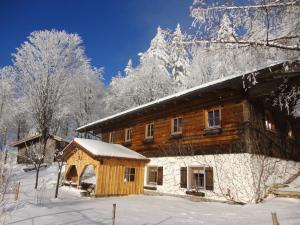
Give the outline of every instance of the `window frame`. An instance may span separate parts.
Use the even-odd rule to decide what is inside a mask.
[[[205,167],[203,166],[193,166],[189,167],[189,169],[188,180],[190,181],[190,185],[189,189],[196,190],[206,190],[206,180]],[[194,177],[194,172],[193,172],[194,170],[201,171],[197,173],[203,175],[203,185],[201,186],[195,186],[193,181]]]
[[[125,130],[125,134],[124,141],[127,142],[131,142],[132,140],[133,129],[131,128],[126,128]]]
[[[183,116],[178,116],[180,117],[175,117],[171,119],[171,135],[175,135],[182,134],[183,128]],[[178,131],[174,131],[175,125],[175,120],[177,120],[177,128],[179,128],[179,119],[181,119],[180,130]]]
[[[195,192],[204,191],[213,191],[214,189],[214,170],[212,166],[204,165],[192,165],[185,167],[187,172],[186,171],[187,181],[186,187],[182,187],[181,185],[181,188],[185,188],[190,191],[197,191]],[[193,183],[193,170],[202,170],[203,178],[203,184],[202,188],[201,186],[196,187]],[[184,167],[181,167],[180,170],[181,172]]]
[[[146,123],[145,130],[145,139],[153,139],[154,137],[154,122],[151,123],[147,124]],[[150,127],[150,135],[152,132],[152,136],[149,136],[148,133],[148,127]]]
[[[212,108],[205,111],[205,127],[209,129],[220,128],[222,127],[222,112],[221,107],[214,107],[216,108]],[[215,111],[219,111],[219,125],[216,125],[215,122],[216,118],[215,117]],[[209,121],[210,123],[209,113],[212,112],[213,112],[213,124],[211,127]]]
[[[295,137],[294,131],[292,126],[290,122],[291,121],[287,121],[287,137],[290,139],[294,139]]]
[[[276,130],[276,128],[273,116],[270,111],[266,110],[265,109],[264,118],[264,125],[266,130],[268,131],[275,132]]]
[[[159,186],[163,185],[163,168],[162,166],[147,166],[147,177],[146,181],[147,185],[152,186],[156,186],[160,185]],[[151,169],[155,169],[155,181],[149,181]],[[159,179],[159,173],[160,169],[162,171],[162,175],[161,179],[162,179],[160,182]]]
[[[136,172],[136,168],[134,167],[125,167],[124,174],[124,182],[135,182]]]
[[[114,143],[115,139],[115,132],[113,131],[111,132],[109,132],[109,138],[108,142],[110,143]]]

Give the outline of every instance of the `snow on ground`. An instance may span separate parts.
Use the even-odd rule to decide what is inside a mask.
[[[300,177],[299,175],[296,179],[289,184],[287,185],[289,186],[281,188],[277,189],[280,191],[293,192],[300,192]]]
[[[94,198],[87,198],[79,197],[78,191],[67,187],[60,188],[59,199],[51,199],[54,194],[53,181],[56,177],[56,172],[54,167],[41,170],[41,179],[50,190],[48,194],[49,199],[41,204],[36,204],[35,198],[36,196],[33,190],[35,172],[19,172],[18,177],[21,181],[21,193],[19,203],[17,208],[7,219],[6,224],[23,225],[31,224],[40,225],[54,225],[62,224],[66,225],[70,224],[81,225],[101,225],[112,224],[112,207],[113,203],[117,203],[116,222],[117,225],[165,225],[184,224],[231,225],[237,224],[258,225],[272,224],[271,216],[271,212],[276,211],[280,224],[291,225],[300,225],[300,200],[294,199],[273,198],[268,200],[262,204],[252,204],[243,206],[239,205],[231,205],[223,203],[207,202],[194,202],[181,198],[162,196],[136,196],[116,197]]]

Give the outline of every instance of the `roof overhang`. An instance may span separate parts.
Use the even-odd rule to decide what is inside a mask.
[[[14,142],[9,145],[11,147],[17,147],[23,145],[27,144],[25,143],[30,143],[38,141],[39,138],[41,138],[41,134],[36,134],[38,135],[35,135],[21,139],[22,140],[18,140]],[[62,142],[69,143],[68,141],[58,136],[50,134],[49,137],[57,141]]]
[[[85,152],[88,155],[92,158],[96,160],[100,161],[104,159],[119,159],[128,160],[139,161],[143,161],[146,163],[150,162],[150,159],[146,158],[139,158],[141,159],[135,158],[120,157],[114,156],[96,155],[78,143],[74,140],[71,143],[66,146],[63,150],[63,158],[66,160],[72,155],[79,149]],[[78,149],[73,149],[77,147]]]
[[[243,83],[242,77],[253,73],[257,74],[257,78],[272,79],[278,79],[288,75],[290,77],[296,77],[300,83],[299,68],[299,61],[298,59],[291,62],[289,61],[282,61],[266,67],[242,74],[230,76],[200,85],[172,95],[167,96],[163,98],[130,109],[101,119],[80,127],[75,130],[78,132],[88,132],[93,131],[107,125],[109,123],[119,119],[125,118],[125,116],[134,115],[142,112],[147,109],[152,108],[158,107],[171,102],[176,102],[186,98],[190,98],[196,96],[204,96],[208,92],[221,90],[225,90],[227,88],[235,89],[244,92]],[[285,70],[284,67],[289,63],[298,65],[296,72],[292,70],[282,73],[274,73],[274,71],[279,71]],[[251,91],[253,92],[254,87]]]

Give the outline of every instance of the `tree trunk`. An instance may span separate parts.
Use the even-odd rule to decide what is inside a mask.
[[[40,166],[39,164],[36,168],[36,178],[35,185],[35,189],[37,189],[38,185],[39,174]]]
[[[7,160],[7,156],[8,152],[6,144],[7,144],[7,127],[5,127],[3,134],[3,144],[5,151],[4,160],[4,164],[6,164]]]
[[[59,170],[57,180],[55,194],[55,198],[59,197],[58,196],[59,181],[60,181],[62,167],[60,166],[59,165]]]
[[[21,126],[21,122],[22,121],[18,120],[17,134],[17,140],[20,140]]]
[[[5,153],[4,160],[4,164],[8,163],[7,162],[8,154],[8,150],[6,148]]]

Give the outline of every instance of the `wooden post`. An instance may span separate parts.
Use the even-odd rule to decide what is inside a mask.
[[[113,207],[113,215],[112,219],[113,221],[113,225],[115,225],[115,221],[116,211],[116,205],[114,202]]]
[[[271,215],[272,215],[272,219],[273,225],[279,225],[279,222],[278,221],[276,212],[272,212]]]
[[[18,200],[20,187],[20,183],[19,181],[16,185],[16,191],[15,196],[15,200]]]

